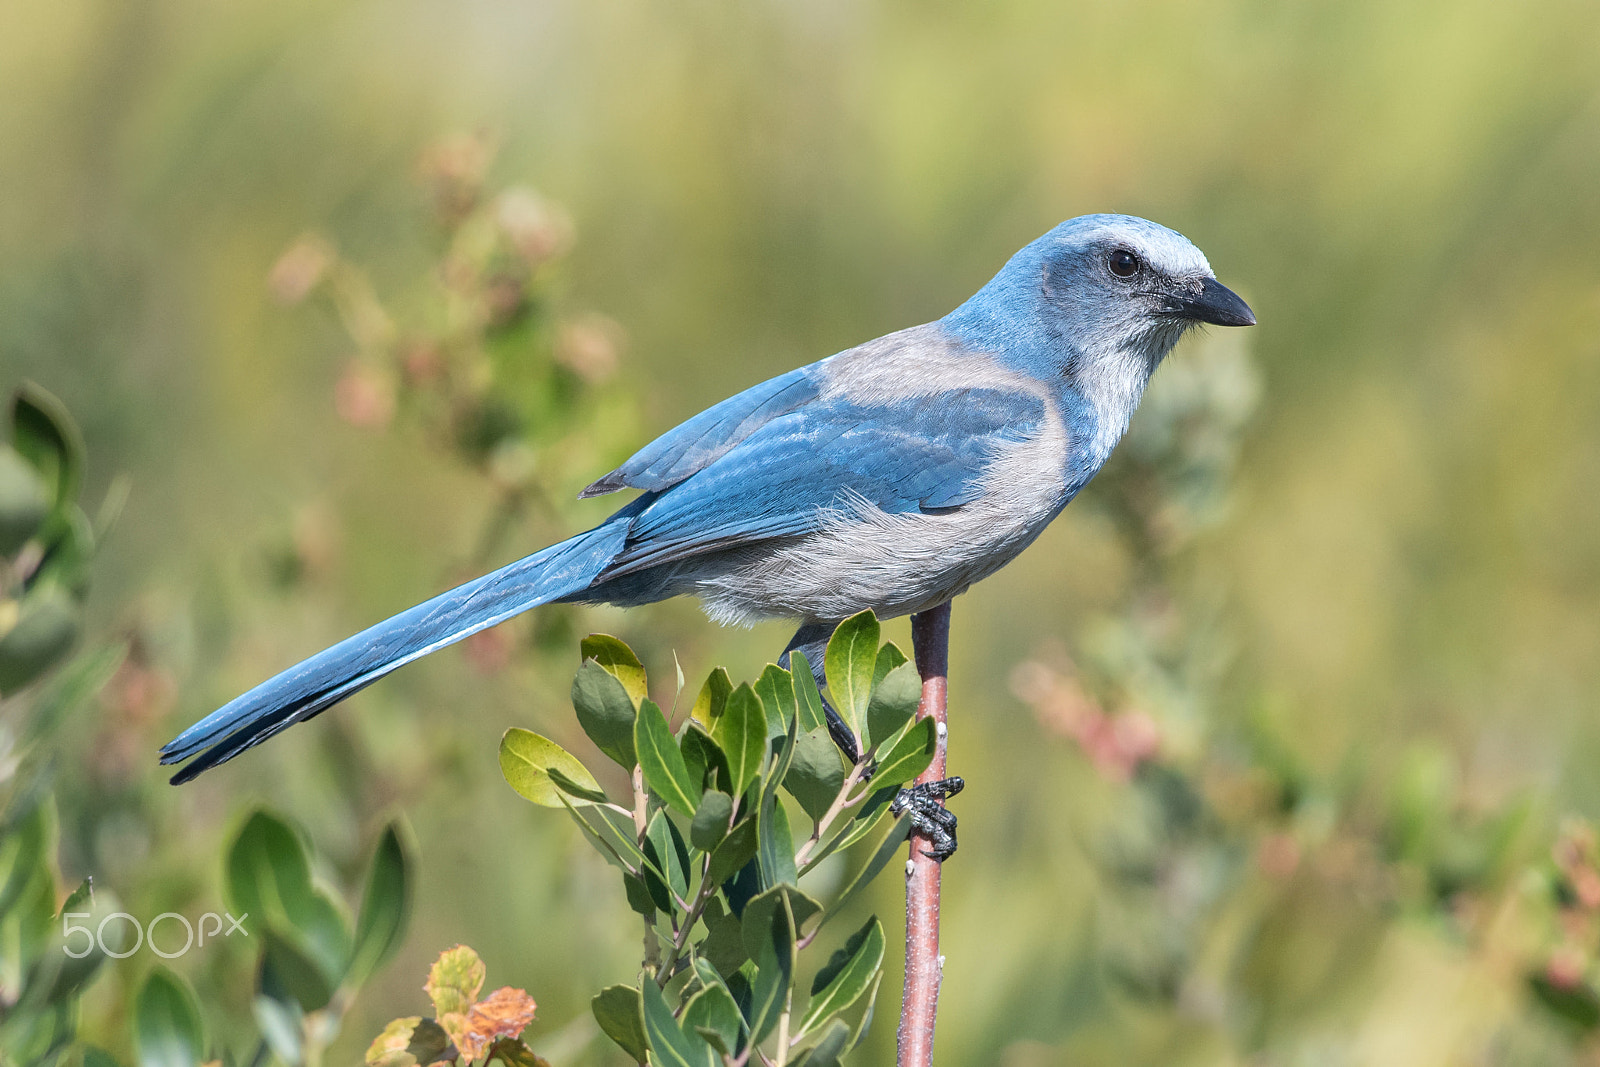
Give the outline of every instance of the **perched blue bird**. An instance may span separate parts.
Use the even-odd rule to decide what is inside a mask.
[[[171,781],[186,781],[364,688],[400,666],[537,606],[554,602],[641,604],[686,594],[698,597],[712,618],[731,623],[782,617],[802,621],[789,649],[803,649],[820,670],[821,648],[837,622],[865,608],[887,618],[937,607],[1017,557],[1100,469],[1127,426],[1151,374],[1186,330],[1198,323],[1248,327],[1256,321],[1247,304],[1216,280],[1204,255],[1182,235],[1141,218],[1091,214],[1066,221],[1022,249],[975,295],[939,321],[892,333],[749,388],[677,426],[584,490],[583,498],[634,488],[643,492],[599,526],[415,606],[285,670],[195,724],[160,750],[164,765],[192,759]],[[834,732],[853,759],[853,738]]]

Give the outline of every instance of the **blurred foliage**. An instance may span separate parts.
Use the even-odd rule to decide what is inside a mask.
[[[57,835],[19,866],[37,920],[92,874],[97,900],[145,917],[221,910],[230,842],[263,800],[304,833],[311,878],[329,901],[360,898],[372,843],[401,808],[419,839],[412,929],[393,964],[373,972],[325,1057],[350,1063],[396,1013],[428,1011],[416,986],[442,945],[479,945],[492,972],[541,1001],[525,1041],[553,1064],[621,1062],[597,1030],[589,994],[634,972],[640,943],[611,923],[627,894],[572,828],[530,815],[484,764],[509,722],[526,723],[583,762],[609,796],[631,789],[569,711],[570,651],[584,632],[617,632],[661,680],[721,663],[752,677],[788,634],[716,630],[688,606],[548,610],[422,663],[183,791],[166,788],[151,754],[175,730],[279,668],[474,571],[591,525],[607,502],[571,503],[576,490],[654,434],[744,385],[955,306],[1024,241],[1082,210],[1131,210],[1182,229],[1262,315],[1260,328],[1188,340],[1168,361],[1109,468],[1023,558],[955,605],[951,768],[964,776],[962,851],[945,871],[941,1063],[1578,1064],[1596,1060],[1594,826],[1600,680],[1600,272],[1598,8],[1588,3],[1043,4],[491,5],[241,3],[222,20],[174,2],[13,5],[0,21],[0,379],[39,382],[78,415],[87,449],[72,507],[61,511],[60,472],[19,443],[0,453],[0,555],[27,563],[41,507],[63,547],[98,534],[117,472],[131,475],[127,511],[86,572],[35,585],[60,648],[70,627],[81,651],[4,694],[6,790],[35,782],[42,807],[12,802],[6,828],[53,824]],[[257,1047],[258,946],[233,937],[167,964],[194,990],[209,1054]],[[135,1007],[155,959],[104,960],[78,998],[78,1032],[133,1063]],[[2,1042],[52,1038],[12,1003],[21,956],[6,947]],[[898,913],[898,892],[868,888],[845,927]],[[17,626],[32,590],[8,569],[0,629]],[[887,1063],[892,1035],[878,1026],[856,1058]]]
[[[81,606],[97,536],[78,503],[85,449],[77,427],[58,400],[30,383],[12,396],[10,441],[0,445],[0,705],[0,936],[0,1062],[22,1064],[53,1063],[76,1039],[82,993],[106,959],[104,942],[70,944],[62,922],[71,913],[98,919],[116,910],[104,893],[97,908],[90,880],[63,894],[57,865],[58,819],[51,788],[60,769],[49,753],[52,736],[69,727],[122,659],[120,648],[96,649],[71,658],[81,627]],[[102,534],[116,507],[103,508]]]

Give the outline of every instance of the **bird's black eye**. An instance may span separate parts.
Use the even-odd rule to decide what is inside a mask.
[[[1110,254],[1107,261],[1107,265],[1112,274],[1121,278],[1129,278],[1137,274],[1141,266],[1139,258],[1131,252],[1124,249],[1117,249]]]

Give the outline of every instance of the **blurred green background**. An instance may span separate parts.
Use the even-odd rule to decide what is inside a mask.
[[[946,869],[941,1064],[1376,1064],[1598,1062],[1591,1038],[1531,1000],[1525,980],[1557,940],[1593,951],[1593,929],[1520,916],[1561,819],[1600,808],[1600,28],[1593,2],[1073,3],[303,3],[67,0],[0,6],[0,382],[34,379],[66,401],[88,438],[90,501],[125,472],[133,493],[96,566],[89,638],[131,635],[142,690],[103,699],[91,728],[62,740],[63,870],[111,887],[138,914],[216,908],[222,843],[250,803],[265,801],[304,824],[337,882],[355,883],[383,817],[401,811],[417,831],[423,885],[404,951],[356,1005],[334,1059],[352,1061],[389,1017],[419,1011],[426,962],[458,940],[480,949],[494,982],[525,986],[541,1005],[530,1043],[559,1062],[614,1062],[584,1040],[589,995],[634,974],[638,940],[613,931],[622,889],[564,820],[530,810],[499,780],[494,747],[508,725],[575,736],[566,694],[581,632],[617,632],[666,680],[676,651],[693,686],[714,663],[752,678],[789,636],[782,625],[720,631],[688,604],[566,612],[513,626],[503,644],[440,654],[184,790],[167,788],[153,751],[177,729],[279,668],[465,575],[498,505],[494,482],[405,411],[379,433],[337,402],[357,347],[327,302],[283,308],[267,282],[281,254],[309,230],[363,270],[398,320],[422,299],[442,243],[420,158],[444,136],[488,130],[487,188],[529,185],[564,208],[576,238],[539,290],[551,323],[599,313],[620,361],[546,441],[531,417],[541,502],[513,511],[487,562],[502,562],[593,523],[612,503],[568,504],[578,489],[660,431],[746,385],[893,329],[939,317],[985,281],[1012,251],[1067,216],[1099,210],[1142,214],[1186,233],[1259,314],[1256,330],[1186,341],[1156,382],[1217,350],[1254,400],[1222,507],[1145,561],[1120,532],[1111,491],[1132,478],[1126,454],[1015,564],[954,605],[951,768],[964,776],[961,853]],[[1208,799],[1209,820],[1175,827],[1147,776],[1131,784],[1029,709],[1025,661],[1077,678],[1113,712],[1149,714],[1166,740],[1161,761]],[[180,961],[223,1034],[249,989],[242,956],[219,950]],[[123,960],[90,996],[85,1031],[114,1049],[125,1040],[118,999],[152,960]],[[1516,811],[1516,844],[1458,883],[1437,876],[1459,843]],[[1269,767],[1295,796],[1240,817],[1209,786]],[[889,1062],[899,975],[890,974],[868,1062]],[[895,930],[899,880],[887,879],[873,904]],[[1135,877],[1113,858],[1131,849],[1149,861]]]

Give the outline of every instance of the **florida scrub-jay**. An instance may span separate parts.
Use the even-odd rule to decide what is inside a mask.
[[[1197,323],[1252,326],[1255,316],[1239,297],[1217,282],[1204,255],[1180,234],[1140,218],[1091,214],[1066,221],[1020,250],[971,298],[939,321],[895,332],[751,387],[678,425],[583,491],[584,498],[632,488],[643,492],[597,527],[415,606],[283,671],[193,725],[160,751],[165,765],[192,759],[171,780],[184,782],[359,691],[403,664],[544,603],[570,602],[636,605],[685,594],[698,597],[711,618],[727,623],[781,617],[802,621],[791,644],[821,669],[822,647],[836,622],[869,607],[882,618],[915,613],[944,603],[1010,561],[1037,537],[1104,464],[1127,425],[1152,372],[1186,330]]]

